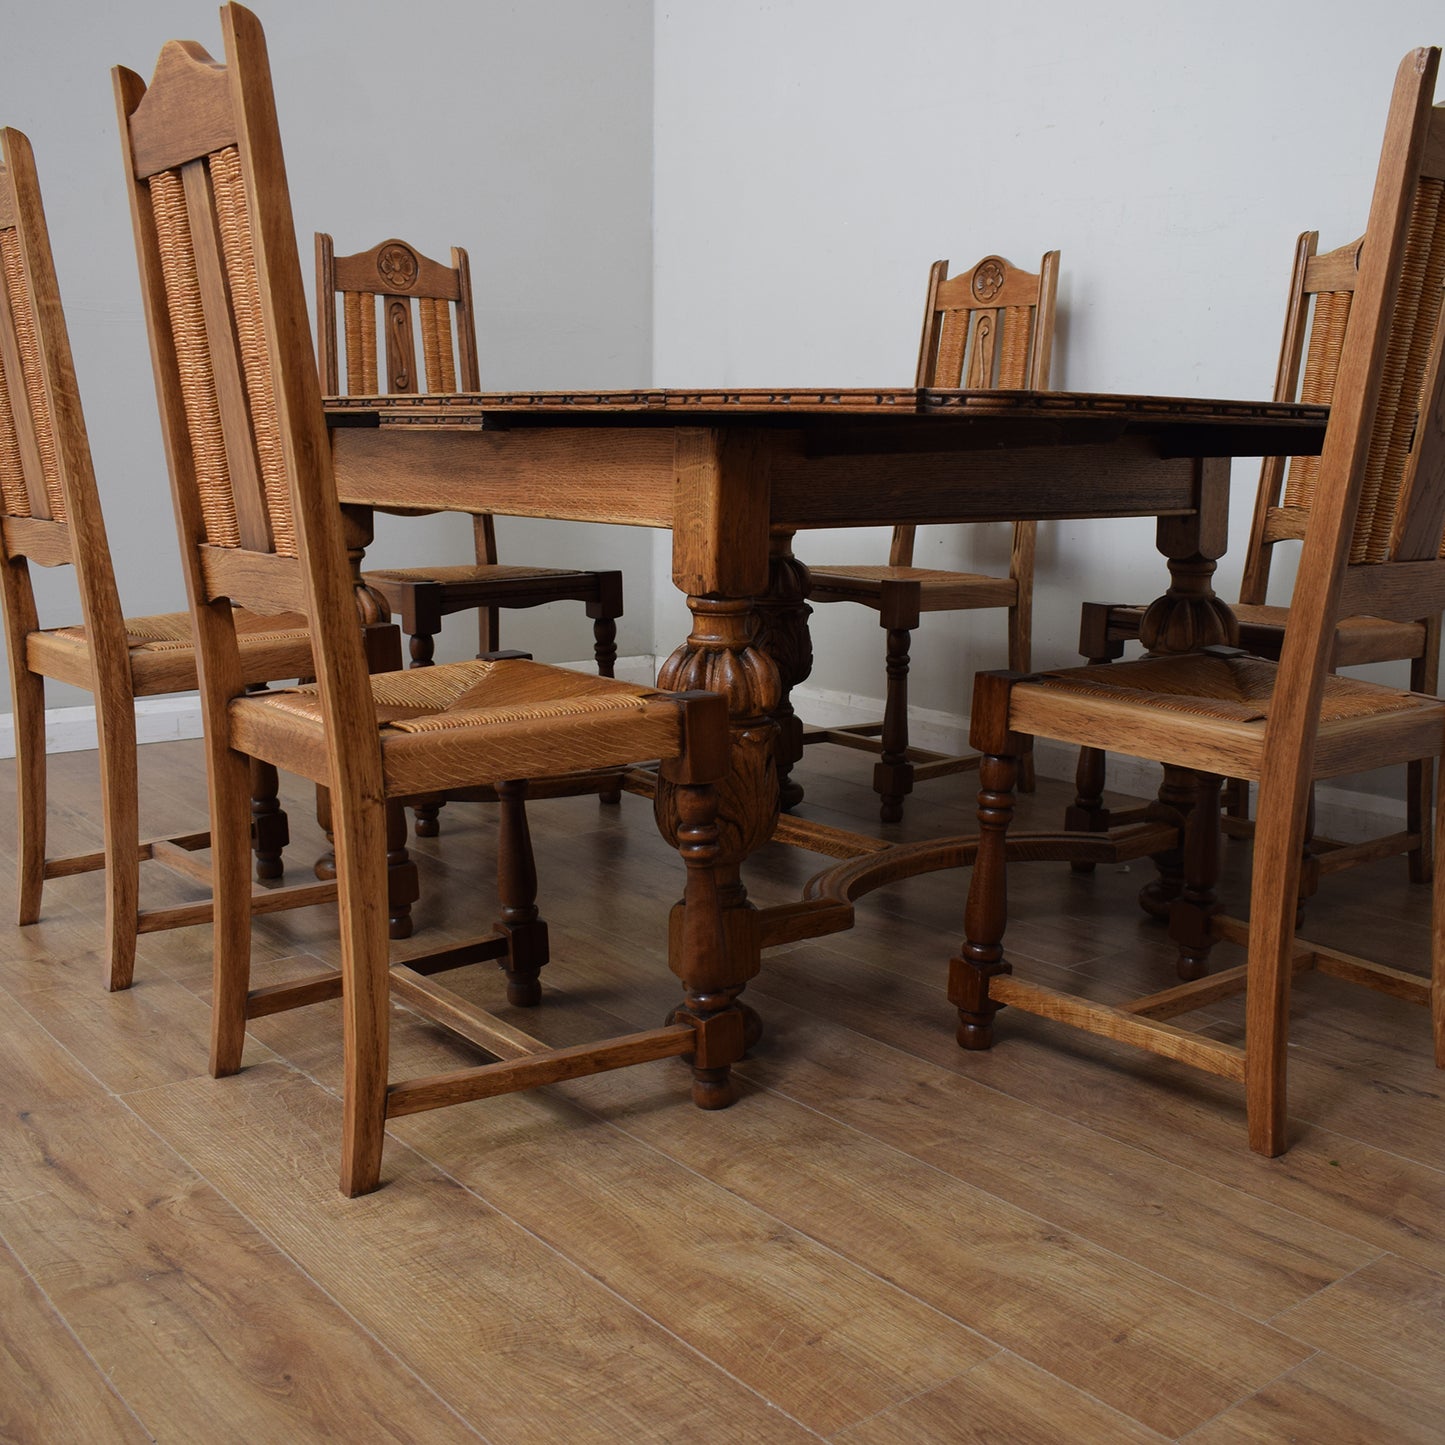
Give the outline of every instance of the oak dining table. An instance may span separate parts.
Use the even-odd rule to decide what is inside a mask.
[[[851,926],[853,898],[886,881],[972,860],[971,838],[899,846],[783,814],[802,795],[787,774],[801,752],[801,729],[788,695],[809,673],[807,570],[792,554],[791,536],[802,529],[1001,520],[1154,516],[1169,584],[1147,615],[1142,641],[1153,651],[1182,651],[1237,639],[1232,611],[1212,590],[1212,577],[1226,544],[1231,457],[1318,453],[1329,409],[1311,405],[1088,393],[849,388],[515,392],[327,398],[337,495],[348,514],[363,610],[382,620],[359,577],[373,510],[481,512],[671,529],[673,582],[687,598],[692,630],[660,668],[659,686],[710,689],[727,695],[732,723],[732,765],[720,796],[727,938],[736,994],[757,971],[763,949]],[[774,837],[841,859],[795,902],[759,909],[749,901],[740,870],[750,854]],[[1019,835],[1010,845],[1018,857],[1090,860],[1152,853],[1171,844],[1171,830],[1154,822],[1106,835]],[[658,827],[672,841],[677,825],[668,785],[645,775],[633,786],[654,792]]]

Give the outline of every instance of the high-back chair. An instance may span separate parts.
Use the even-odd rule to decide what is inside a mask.
[[[186,691],[197,687],[196,655],[187,613],[125,619],[122,615],[60,299],[32,149],[21,131],[0,130],[0,238],[0,528],[4,541],[3,603],[15,724],[19,861],[18,922],[39,921],[44,881],[103,868],[106,881],[104,979],[112,991],[132,983],[138,934],[208,921],[210,902],[141,909],[139,863],[151,858],[196,881],[209,882],[209,868],[194,853],[209,846],[205,831],[140,841],[134,698]],[[48,857],[44,678],[89,690],[95,700],[104,845],[100,852]],[[245,684],[304,675],[310,671],[310,645],[302,617],[242,615],[238,622],[240,673]],[[278,805],[276,769],[259,763],[252,776],[257,873],[278,878],[288,825]],[[75,566],[82,620],[79,626],[41,628],[29,566]],[[258,906],[268,909],[331,895],[332,889],[259,891]]]
[[[1032,589],[1037,522],[1014,522],[1010,566],[1006,577],[914,567],[915,526],[894,527],[888,565],[809,565],[810,603],[853,602],[874,610],[887,634],[885,714],[882,722],[812,730],[804,735],[805,743],[832,742],[877,753],[873,785],[880,798],[880,817],[887,823],[901,820],[904,799],[917,783],[977,766],[977,756],[951,756],[909,746],[908,697],[911,635],[924,613],[1007,609],[1008,665],[1022,671],[1030,666]],[[969,270],[950,278],[947,260],[936,261],[931,269],[916,378],[918,387],[989,389],[1046,389],[1048,382],[1053,335],[1059,252],[1045,253],[1038,274],[1024,272],[999,256],[986,257]]]
[[[1359,270],[1360,240],[1318,255],[1318,232],[1301,234],[1296,246],[1274,395],[1276,400],[1328,404],[1332,401]],[[1264,458],[1258,484],[1239,600],[1234,609],[1239,626],[1239,644],[1249,652],[1278,660],[1290,609],[1267,601],[1274,549],[1303,541],[1315,499],[1320,463],[1318,456]],[[1384,662],[1409,661],[1409,689],[1430,694],[1437,690],[1440,647],[1440,613],[1407,620],[1357,615],[1337,618],[1331,662],[1334,668]],[[1432,766],[1427,758],[1408,763],[1406,831],[1346,844],[1318,836],[1309,841],[1303,892],[1312,893],[1317,877],[1393,853],[1406,852],[1412,881],[1429,882],[1432,864],[1431,816]],[[1127,642],[1139,638],[1145,607],[1086,603],[1081,612],[1080,652],[1092,663],[1121,658]],[[1136,815],[1104,809],[1105,753],[1087,748],[1080,753],[1077,800],[1069,816],[1069,826],[1097,832]],[[1235,779],[1225,821],[1227,832],[1249,833],[1247,782]],[[1378,459],[1378,475],[1397,488],[1407,453],[1398,444]],[[1414,400],[1397,394],[1383,398],[1382,407],[1413,412]]]
[[[317,345],[323,391],[328,395],[475,392],[481,389],[469,261],[465,249],[451,248],[449,267],[427,257],[407,242],[393,237],[364,252],[338,257],[330,234],[316,233]],[[623,613],[623,578],[619,570],[591,571],[499,563],[493,515],[481,512],[472,518],[476,564],[370,570],[365,580],[385,601],[409,637],[412,667],[430,665],[445,616],[479,609],[479,643],[482,653],[500,649],[499,611],[528,608],[559,601],[580,601],[592,622],[598,675],[613,677],[616,658],[616,621]],[[417,835],[436,836],[439,799],[416,806]],[[621,791],[611,781],[601,786],[603,801],[617,802]]]
[[[1445,317],[1445,106],[1431,108],[1440,52],[1433,47],[1408,54],[1398,72],[1285,639],[1278,664],[1229,648],[1028,676],[980,674],[974,697],[972,742],[984,752],[979,800],[980,845],[968,896],[965,943],[950,967],[949,998],[959,1007],[959,1042],[968,1049],[991,1046],[995,1011],[1005,1004],[1135,1045],[1244,1084],[1251,1146],[1269,1156],[1286,1148],[1286,1051],[1292,975],[1310,967],[1432,1007],[1436,1063],[1445,1064],[1445,869],[1435,873],[1432,981],[1295,938],[1295,915],[1313,780],[1445,753],[1445,704],[1436,698],[1339,677],[1331,672],[1339,618],[1361,615],[1408,622],[1445,605]],[[1197,798],[1186,823],[1184,890],[1171,906],[1170,925],[1190,977],[1200,971],[1221,938],[1246,946],[1246,964],[1113,1007],[1014,977],[1003,953],[1006,836],[1018,759],[1030,734],[1140,755],[1192,772]],[[1214,894],[1219,848],[1218,791],[1222,774],[1258,782],[1259,804],[1248,923],[1219,915]],[[1247,988],[1244,1047],[1176,1026],[1184,1013]]]
[[[369,676],[330,460],[329,437],[314,363],[264,38],[256,17],[236,4],[223,7],[224,66],[191,41],[165,45],[149,90],[139,76],[117,67],[115,81],[144,297],[179,531],[202,658],[202,688],[217,881],[211,1072],[222,1076],[240,1068],[247,1018],[341,997],[344,1061],[341,1189],[354,1196],[378,1184],[386,1118],[661,1057],[690,1055],[698,1105],[718,1108],[730,1101],[729,1066],[743,1050],[743,1015],[725,970],[714,863],[718,849],[713,782],[727,766],[726,702],[720,695],[667,693],[505,657]],[[502,962],[511,1004],[536,1005],[547,949],[523,804],[527,779],[642,758],[661,758],[662,776],[675,786],[678,848],[687,866],[684,904],[673,932],[673,967],[685,983],[682,1004],[668,1025],[587,1046],[553,1050],[434,981],[436,972],[488,958]],[[245,831],[244,773],[248,756],[292,769],[329,788],[340,903],[340,969],[265,988],[250,988],[250,919],[239,884]],[[432,790],[490,783],[500,792],[499,923],[491,935],[387,971],[385,802]],[[233,604],[265,611],[298,608],[309,618],[315,647],[315,685],[289,692],[247,695],[238,662]],[[391,1081],[387,1062],[390,992],[496,1056],[496,1062],[430,1078]]]
[[[337,257],[330,234],[316,233],[318,352],[323,390],[327,395],[477,392],[481,388],[468,252],[452,247],[449,266],[430,259],[404,240],[392,238],[364,252]],[[500,648],[498,609],[531,607],[554,601],[581,600],[594,624],[594,649],[599,675],[612,676],[616,657],[616,619],[622,614],[622,583],[619,571],[592,571],[499,564],[493,515],[483,512],[473,517],[476,566],[375,570],[367,578],[387,599],[411,639],[413,666],[430,662],[441,618],[459,611],[481,609],[479,645],[483,652]],[[344,319],[340,332],[337,326],[338,302]],[[416,363],[419,339],[422,363]]]

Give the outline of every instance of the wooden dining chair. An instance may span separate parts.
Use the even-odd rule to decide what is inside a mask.
[[[221,10],[226,60],[219,64],[194,42],[167,43],[150,86],[121,67],[114,74],[159,402],[203,665],[202,688],[217,879],[211,1072],[224,1076],[240,1069],[247,1019],[336,997],[342,1001],[344,1066],[341,1189],[354,1196],[378,1185],[386,1119],[672,1055],[691,1059],[694,1101],[711,1109],[731,1102],[730,1065],[742,1052],[745,1020],[725,960],[718,900],[715,781],[728,765],[726,699],[714,693],[668,693],[505,656],[369,676],[311,341],[263,33],[253,14],[233,3]],[[493,958],[505,969],[510,1004],[537,1005],[547,948],[524,809],[525,780],[642,758],[662,759],[658,806],[685,864],[685,894],[667,935],[684,997],[667,1025],[579,1047],[552,1049],[435,981],[437,972]],[[250,988],[250,916],[243,886],[246,760],[255,756],[329,786],[340,899],[340,968],[294,982]],[[388,969],[385,800],[484,782],[500,793],[499,922],[491,935]],[[260,612],[304,611],[313,630],[315,685],[253,696],[243,687],[233,609],[238,602]],[[394,994],[493,1056],[497,1061],[426,1078],[389,1079],[389,997]]]
[[[210,921],[210,901],[141,908],[139,862],[151,859],[194,881],[209,883],[209,867],[198,853],[210,844],[206,831],[140,840],[134,699],[186,691],[197,687],[197,658],[187,613],[125,618],[121,611],[55,272],[32,148],[19,130],[3,129],[0,136],[0,522],[4,546],[3,603],[15,727],[18,810],[18,921],[23,926],[40,920],[43,884],[52,879],[103,869],[106,881],[104,975],[108,989],[123,989],[133,981],[138,934]],[[95,701],[104,846],[100,851],[47,857],[45,678],[88,690]],[[245,685],[309,674],[312,654],[303,616],[238,615],[240,674]],[[258,762],[251,771],[251,822],[258,877],[279,878],[288,822],[278,803],[275,767]],[[41,628],[30,564],[75,567],[82,624]],[[254,906],[266,911],[333,896],[333,888],[257,889]]]
[[[1318,255],[1318,232],[1304,232],[1297,241],[1274,393],[1276,400],[1328,404],[1332,400],[1358,275],[1361,240]],[[1279,659],[1290,608],[1267,602],[1272,560],[1277,546],[1303,542],[1315,498],[1320,462],[1319,456],[1272,457],[1262,463],[1236,616],[1240,645],[1252,654]],[[1431,807],[1433,767],[1430,759],[1413,759],[1407,765],[1405,831],[1347,844],[1316,835],[1309,840],[1302,886],[1305,897],[1314,892],[1319,877],[1396,853],[1407,853],[1411,881],[1429,882],[1432,868]],[[1337,618],[1330,661],[1334,669],[1373,663],[1407,661],[1411,691],[1434,694],[1439,688],[1440,613],[1406,620],[1358,615]],[[1117,660],[1140,634],[1145,607],[1086,602],[1081,615],[1080,652],[1091,664]],[[1137,816],[1139,810],[1111,812],[1103,806],[1106,755],[1102,749],[1081,749],[1075,802],[1066,825],[1082,831],[1101,831]],[[1254,830],[1248,816],[1248,782],[1240,779],[1226,787],[1225,831],[1246,836]],[[1398,446],[1379,457],[1380,485],[1397,488],[1406,453]],[[1412,412],[1413,399],[1397,395],[1381,404]],[[1166,911],[1168,899],[1151,894],[1156,911]]]
[[[996,1010],[1008,1004],[1244,1083],[1250,1144],[1268,1156],[1285,1150],[1288,1017],[1293,974],[1311,968],[1424,1004],[1432,1011],[1436,1063],[1445,1067],[1445,869],[1435,873],[1432,979],[1295,938],[1296,905],[1313,780],[1445,753],[1445,701],[1333,674],[1338,619],[1361,615],[1408,622],[1445,605],[1445,317],[1445,106],[1432,107],[1440,50],[1431,47],[1407,55],[1397,76],[1311,510],[1279,663],[1227,648],[1028,676],[1004,672],[979,675],[971,736],[982,752],[978,853],[968,896],[963,947],[950,965],[949,997],[959,1010],[959,1042],[967,1049],[990,1047]],[[1185,886],[1169,912],[1185,983],[1113,1007],[1015,977],[1004,955],[1007,833],[1018,760],[1030,735],[1141,755],[1185,772],[1196,796],[1184,830]],[[1223,774],[1258,782],[1258,816],[1248,923],[1221,915],[1214,894],[1219,850],[1218,790]],[[1243,990],[1247,992],[1244,1046],[1179,1027],[1174,1019]],[[1246,947],[1244,965],[1200,978],[1213,945],[1223,939]]]
[[[465,249],[452,247],[449,266],[430,259],[404,240],[392,238],[364,252],[337,257],[330,234],[316,232],[317,346],[323,393],[328,395],[478,392],[481,386],[469,261]],[[477,609],[481,653],[500,649],[500,610],[530,608],[558,601],[580,601],[593,622],[594,654],[599,675],[613,677],[616,658],[616,622],[623,612],[622,572],[567,569],[499,563],[493,515],[483,512],[472,517],[475,564],[368,570],[366,578],[408,634],[412,667],[430,665],[444,617]],[[439,799],[417,806],[415,828],[418,836],[437,836]],[[617,802],[621,789],[611,780],[599,788],[604,801]],[[342,352],[345,360],[345,387],[342,383]],[[338,331],[338,305],[344,322]]]
[[[914,567],[915,526],[894,527],[888,565],[808,565],[810,604],[851,602],[874,610],[887,634],[885,713],[882,722],[809,730],[804,743],[829,742],[877,753],[873,782],[884,823],[901,820],[904,800],[917,783],[977,767],[977,755],[947,755],[909,745],[908,690],[911,638],[924,613],[1007,609],[1008,665],[1022,671],[1030,666],[1032,591],[1037,522],[1014,522],[1010,566],[1006,577]],[[1024,272],[999,256],[987,256],[966,272],[950,278],[947,259],[935,262],[930,273],[916,381],[920,388],[1045,389],[1048,384],[1053,335],[1059,252],[1045,253],[1038,274]],[[1032,789],[1032,759],[1026,765],[1024,787]]]

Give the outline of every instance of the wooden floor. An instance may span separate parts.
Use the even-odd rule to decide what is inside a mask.
[[[966,878],[945,873],[872,894],[853,932],[772,954],[748,995],[768,1024],[731,1111],[704,1115],[688,1105],[686,1071],[671,1061],[398,1121],[386,1150],[384,1189],[352,1203],[337,1194],[339,1015],[334,1004],[257,1023],[241,1076],[217,1083],[204,1074],[210,948],[205,928],[142,938],[136,987],[122,996],[100,992],[98,879],[52,882],[39,926],[0,929],[0,1437],[7,1441],[782,1442],[1147,1442],[1432,1442],[1445,1440],[1445,1114],[1424,1011],[1314,976],[1298,986],[1291,1060],[1293,1149],[1276,1162],[1250,1155],[1234,1086],[1010,1012],[989,1055],[962,1054],[942,988]],[[525,1026],[559,1042],[658,1023],[676,995],[657,943],[679,876],[639,798],[613,809],[579,798],[533,806],[545,907],[555,944],[545,1003]],[[1113,997],[1172,980],[1169,949],[1131,903],[1141,867],[1078,878],[1056,864],[1016,869],[1011,947],[1019,969]],[[1321,933],[1424,970],[1428,901],[1395,860],[1331,881],[1310,922]],[[425,891],[415,946],[490,919],[491,818],[482,807],[445,810],[442,838],[419,845]],[[200,823],[204,790],[198,743],[142,748],[145,825],[157,832]],[[331,957],[331,921],[315,909],[257,924],[260,983]],[[871,819],[866,761],[817,747],[801,771],[814,817]],[[53,847],[95,846],[92,755],[53,759]],[[422,1073],[470,1056],[400,1009],[393,1034],[397,1068]],[[909,836],[964,831],[966,782],[946,780],[911,806]],[[756,897],[783,897],[821,862],[779,848],[752,869]],[[319,848],[303,791],[290,789],[296,875]],[[463,987],[496,1004],[501,978],[487,967]],[[1045,783],[1029,811],[1056,820],[1063,791]],[[1213,1010],[1213,1031],[1238,1038],[1238,1004]],[[6,852],[3,907],[13,916],[13,861]],[[1237,883],[1248,848],[1232,844],[1228,883]],[[146,873],[153,900],[185,888]],[[6,764],[0,817],[14,816]]]

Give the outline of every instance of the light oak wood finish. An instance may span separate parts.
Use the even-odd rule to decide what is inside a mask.
[[[986,755],[980,773],[979,842],[965,917],[965,941],[950,966],[949,997],[959,1007],[959,1044],[971,1050],[991,1047],[995,1011],[1006,1004],[1243,1082],[1251,1147],[1273,1157],[1288,1147],[1286,1069],[1291,983],[1297,968],[1311,966],[1425,1004],[1431,1010],[1437,1063],[1445,1066],[1445,885],[1437,873],[1432,984],[1404,981],[1394,969],[1293,937],[1312,782],[1373,766],[1445,754],[1445,706],[1438,699],[1340,678],[1330,672],[1347,568],[1367,614],[1409,620],[1445,578],[1440,553],[1445,487],[1445,336],[1440,289],[1445,279],[1445,176],[1430,169],[1445,128],[1445,107],[1432,107],[1440,51],[1423,48],[1406,56],[1397,76],[1292,609],[1278,665],[1231,648],[1032,676],[986,674],[977,679],[972,740]],[[1123,1007],[1013,975],[1004,953],[1007,843],[1015,776],[1028,736],[1041,736],[1158,759],[1172,770],[1177,807],[1187,815],[1178,886],[1169,917],[1183,979],[1196,980],[1220,937],[1245,938],[1248,961],[1232,982],[1247,990],[1247,1028],[1240,1044],[1172,1024],[1189,1001],[1189,985]],[[1221,775],[1258,781],[1260,801],[1247,928],[1217,918],[1218,785]],[[1408,601],[1388,576],[1401,563],[1431,581]],[[1197,1003],[1217,1002],[1220,985],[1207,977],[1192,985]]]
[[[887,634],[886,707],[882,722],[804,731],[801,743],[832,742],[878,754],[872,786],[880,796],[880,817],[885,824],[899,821],[905,799],[917,783],[977,767],[977,757],[938,754],[909,744],[908,695],[911,637],[925,613],[1007,609],[1008,666],[1025,673],[1030,668],[1032,595],[1037,522],[1025,519],[1014,523],[1008,574],[997,576],[915,567],[916,525],[895,526],[887,566],[799,564],[809,603],[852,602],[874,610]],[[1048,386],[1054,327],[1059,252],[1045,253],[1038,274],[1028,273],[995,255],[950,278],[948,260],[935,261],[930,273],[916,378],[918,386],[1045,390]],[[785,722],[783,757],[797,756]],[[1033,790],[1032,760],[1025,765],[1024,788]]]
[[[1330,662],[1334,669],[1374,663],[1409,661],[1409,689],[1426,694],[1439,690],[1440,612],[1411,613],[1429,596],[1433,564],[1397,563],[1387,583],[1370,562],[1361,561],[1345,576]],[[1328,403],[1332,399],[1358,274],[1362,240],[1319,255],[1317,232],[1304,232],[1296,244],[1275,386],[1276,399]],[[1303,542],[1318,481],[1318,456],[1266,457],[1257,489],[1239,599],[1234,608],[1240,647],[1278,661],[1290,608],[1268,603],[1269,578],[1276,546]],[[1407,853],[1411,880],[1428,883],[1432,867],[1431,808],[1432,760],[1416,759],[1407,764],[1407,827],[1399,834],[1346,844],[1322,836],[1309,839],[1303,881],[1304,894],[1313,894],[1320,877],[1383,855]],[[1145,607],[1086,603],[1081,612],[1080,651],[1092,664],[1117,660],[1146,627]],[[1078,798],[1067,816],[1067,827],[1104,830],[1128,819],[1101,807],[1106,757],[1101,749],[1083,749],[1078,766]],[[1251,836],[1248,781],[1236,778],[1227,791],[1226,831],[1234,836]],[[1398,488],[1407,449],[1398,443],[1381,458],[1380,468]],[[1413,413],[1413,402],[1397,392],[1384,403],[1402,416]],[[1385,616],[1361,615],[1357,608],[1376,605],[1382,589],[1390,591]],[[1170,900],[1153,890],[1140,901],[1163,915]],[[1428,292],[1432,278],[1424,277],[1420,289]]]
[[[3,604],[20,774],[18,922],[31,925],[40,919],[44,881],[103,868],[108,889],[103,960],[105,984],[112,990],[127,988],[133,979],[138,934],[210,921],[211,903],[141,908],[139,863],[153,859],[208,886],[210,868],[193,854],[209,846],[209,834],[193,832],[163,840],[139,837],[134,699],[195,689],[198,657],[186,614],[126,619],[121,611],[53,262],[33,152],[21,131],[0,130],[0,251],[5,266],[0,305],[0,538],[3,542]],[[46,677],[89,691],[94,699],[101,765],[102,851],[48,857],[44,685]],[[247,686],[310,673],[310,644],[303,617],[244,617],[238,629],[241,676]],[[279,878],[288,822],[277,806],[275,768],[263,763],[251,770],[251,808],[258,877]],[[41,628],[29,567],[75,566],[82,625]],[[293,907],[332,896],[316,890],[257,889],[257,907]]]
[[[743,1052],[746,1017],[738,999],[748,975],[726,948],[719,921],[715,782],[727,769],[725,706],[716,695],[663,692],[555,669],[502,653],[474,662],[371,675],[362,628],[374,611],[370,590],[352,576],[350,532],[337,505],[321,393],[313,360],[264,35],[251,12],[232,4],[221,10],[227,62],[219,64],[193,42],[170,42],[162,50],[151,85],[118,66],[115,87],[155,374],[201,667],[216,886],[210,1069],[218,1077],[240,1070],[248,1020],[340,997],[344,1059],[341,1190],[355,1196],[378,1186],[387,1118],[667,1056],[688,1056],[696,1104],[713,1110],[731,1102],[730,1066]],[[595,1042],[586,1050],[556,1050],[514,1028],[503,1030],[429,975],[481,959],[501,962],[512,1006],[536,1006],[548,952],[521,780],[616,768],[638,758],[659,758],[672,806],[669,824],[687,879],[669,929],[670,962],[683,982],[683,998],[662,1027]],[[341,935],[339,970],[251,991],[251,914],[242,886],[246,759],[260,758],[326,787],[335,842]],[[500,797],[499,918],[492,933],[388,973],[386,871],[400,802],[429,791],[491,785]],[[245,690],[232,606],[270,613],[292,602],[298,570],[314,653],[314,685],[259,697]],[[485,1041],[500,1061],[411,1079],[392,1078],[387,1061],[392,990],[466,1038]],[[246,566],[215,567],[218,552],[247,557]]]

